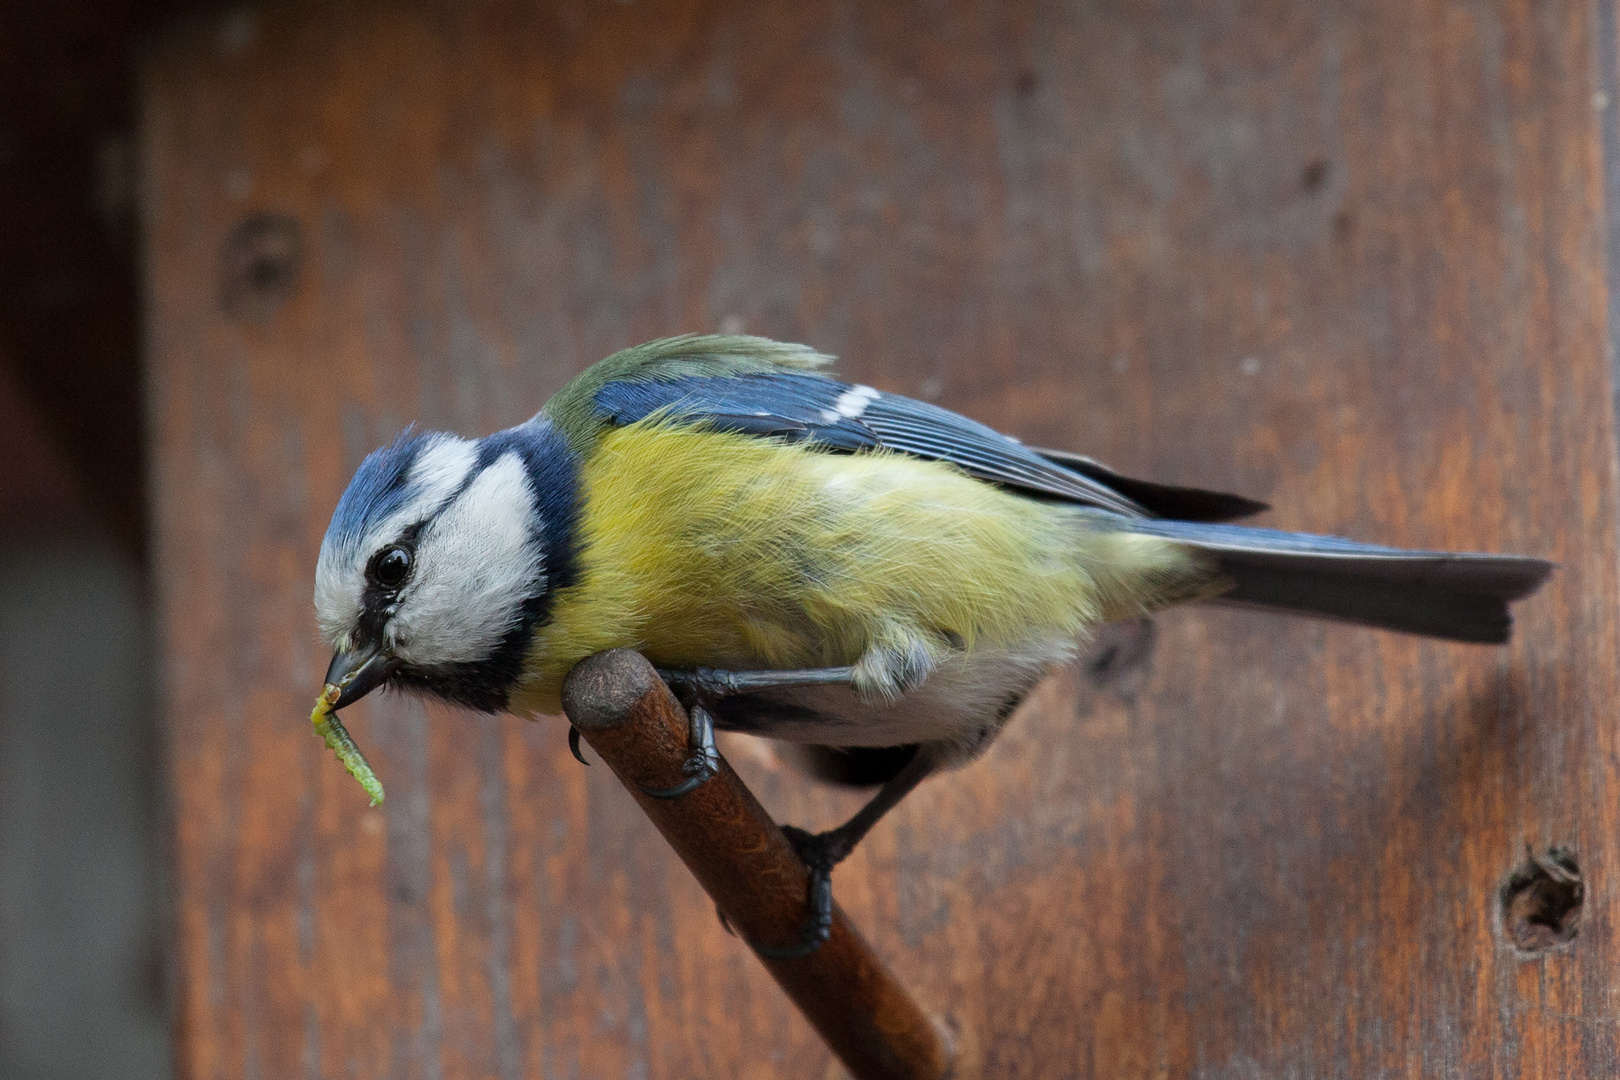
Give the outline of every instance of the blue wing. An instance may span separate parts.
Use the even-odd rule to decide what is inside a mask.
[[[975,478],[1038,495],[1089,505],[1140,518],[1148,512],[1141,505],[1094,478],[1052,462],[1013,439],[953,412],[920,401],[811,374],[774,372],[729,376],[680,377],[666,380],[609,382],[593,397],[597,416],[615,426],[631,424],[660,411],[722,430],[813,444],[831,451],[856,452],[881,448],[952,464]]]

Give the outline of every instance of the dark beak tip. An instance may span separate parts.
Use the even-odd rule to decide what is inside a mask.
[[[345,652],[341,650],[335,653],[327,671],[325,681],[328,687],[335,687],[339,692],[331,707],[335,711],[354,703],[382,685],[398,665],[396,661],[380,648],[363,648]]]

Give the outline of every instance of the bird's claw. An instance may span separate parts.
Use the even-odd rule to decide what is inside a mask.
[[[691,792],[703,784],[713,773],[705,775],[691,775],[676,785],[662,788],[654,788],[642,785],[642,790],[645,795],[651,798],[663,800],[675,799]],[[690,758],[687,764],[692,763]]]
[[[749,941],[756,954],[769,959],[784,960],[798,959],[810,955],[830,938],[833,919],[831,871],[847,852],[843,850],[837,831],[813,834],[793,826],[783,826],[783,832],[808,870],[807,914],[796,943],[786,946],[768,946]]]
[[[785,960],[797,959],[810,955],[830,937],[832,918],[831,869],[840,858],[830,833],[812,834],[792,826],[784,826],[782,830],[809,871],[808,912],[800,931],[800,939],[790,946],[768,946],[744,939],[757,954],[768,959]],[[716,913],[723,929],[733,936],[740,936],[725,913],[717,904]]]
[[[581,734],[578,728],[570,726],[568,738],[568,745],[573,757],[583,765],[589,767],[590,763],[584,758],[581,748]]]
[[[694,704],[690,711],[693,752],[682,765],[682,773],[686,778],[674,786],[662,788],[640,786],[644,794],[651,798],[668,800],[683,796],[698,788],[719,771],[720,761],[715,741],[712,717],[701,704]]]

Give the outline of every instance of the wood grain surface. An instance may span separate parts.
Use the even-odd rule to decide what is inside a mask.
[[[332,505],[363,454],[411,421],[477,435],[525,418],[570,375],[613,349],[665,333],[739,327],[837,352],[847,376],[952,406],[1032,442],[1086,451],[1126,471],[1246,492],[1276,506],[1265,522],[1399,544],[1535,553],[1563,564],[1501,651],[1213,609],[1167,614],[1147,667],[1094,682],[1078,671],[1047,682],[983,761],[921,787],[836,874],[838,899],[924,1006],[949,1015],[989,1077],[1558,1077],[1612,1075],[1617,1063],[1616,466],[1604,222],[1603,130],[1613,127],[1613,9],[1569,2],[1106,2],[423,3],[252,6],[170,28],[146,54],[143,79],[150,427],[174,796],[180,1054],[185,1077],[806,1077],[834,1076],[828,1055],[613,778],[569,758],[563,723],[469,716],[391,696],[364,703],[349,721],[390,790],[373,811],[304,721],[324,664],[309,600],[316,551]],[[1574,940],[1527,954],[1504,936],[1498,894],[1530,849],[1571,848],[1585,888]],[[859,797],[809,785],[760,745],[735,739],[723,749],[778,819],[819,827],[842,819]]]

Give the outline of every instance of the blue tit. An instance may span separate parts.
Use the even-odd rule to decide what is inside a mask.
[[[335,651],[315,721],[348,765],[382,794],[333,713],[383,684],[475,709],[531,717],[559,712],[562,679],[581,658],[615,646],[637,649],[663,671],[703,724],[822,747],[891,749],[892,775],[861,814],[828,834],[791,834],[815,874],[825,874],[885,812],[931,771],[969,761],[990,743],[1022,698],[1053,668],[1072,660],[1092,629],[1190,601],[1260,607],[1463,641],[1501,643],[1510,635],[1509,605],[1539,587],[1552,564],[1527,557],[1409,551],[1226,523],[1265,508],[1241,497],[1133,480],[1077,454],[1037,449],[925,402],[829,378],[826,357],[806,347],[745,336],[682,336],[613,354],[574,378],[530,421],[480,439],[412,430],[366,458],[339,502],[319,553],[314,598],[320,629]],[[704,754],[695,753],[693,783],[702,782]]]

